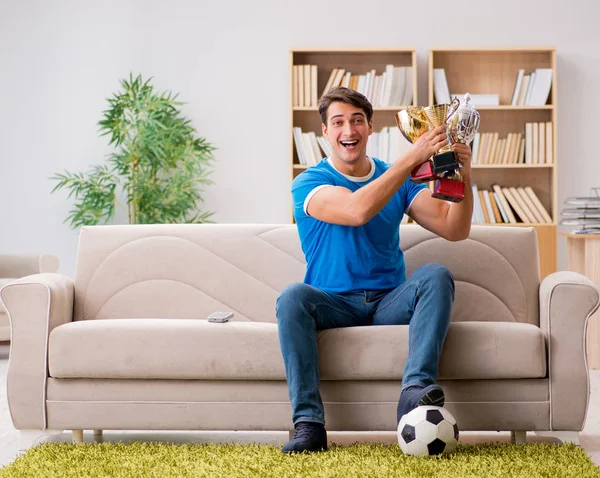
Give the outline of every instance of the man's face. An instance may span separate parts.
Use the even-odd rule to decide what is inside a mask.
[[[372,122],[368,122],[364,111],[360,108],[341,102],[334,102],[328,107],[327,118],[327,125],[322,125],[323,133],[330,143],[332,147],[332,155],[345,162],[351,164],[357,162],[366,156],[366,151],[368,138],[372,131]]]

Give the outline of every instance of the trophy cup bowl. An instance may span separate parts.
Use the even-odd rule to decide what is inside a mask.
[[[453,143],[460,143],[469,144],[474,138],[479,128],[480,120],[480,115],[470,104],[470,96],[467,94],[464,101],[465,108],[458,108],[456,111],[452,113],[448,119],[448,133],[450,138]]]
[[[423,111],[423,107],[410,107],[396,113],[395,117],[398,128],[404,137],[412,144],[423,134],[430,130],[430,125]],[[437,179],[436,175],[433,171],[433,162],[429,159],[420,165],[414,168],[411,174],[411,181],[415,183],[423,183]]]

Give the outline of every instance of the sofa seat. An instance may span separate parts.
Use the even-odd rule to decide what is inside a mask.
[[[49,376],[56,378],[212,380],[285,380],[285,371],[281,355],[276,324],[263,322],[234,321],[222,324],[209,323],[205,320],[173,319],[137,319],[84,320],[67,323],[54,329],[49,336]],[[451,324],[440,362],[440,379],[512,379],[541,378],[546,376],[546,354],[545,341],[541,330],[534,325],[514,322],[459,322]],[[318,333],[321,376],[323,380],[401,380],[407,355],[408,326],[372,326],[325,330]]]

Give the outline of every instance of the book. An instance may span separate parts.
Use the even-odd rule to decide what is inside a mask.
[[[551,68],[537,68],[535,71],[535,79],[528,98],[526,104],[530,106],[542,106],[546,104],[551,90],[553,72]]]
[[[438,104],[442,104],[451,103],[451,99],[446,76],[444,69],[440,68],[434,68],[433,73],[433,82],[435,101]]]
[[[518,69],[517,72],[517,76],[516,78],[511,101],[511,105],[516,106],[517,104],[518,99],[521,86],[523,78],[525,71],[524,69]]]
[[[495,197],[495,193],[491,191],[488,191],[488,192],[490,203],[492,207],[494,215],[495,218],[497,223],[501,223],[504,222],[503,218],[501,214]]]
[[[508,219],[509,220],[505,222],[516,223],[517,221],[509,205],[501,187],[496,184],[491,186],[496,193],[499,200],[499,203],[504,211]]]

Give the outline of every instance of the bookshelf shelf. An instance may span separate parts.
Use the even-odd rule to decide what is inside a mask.
[[[493,106],[487,105],[476,106],[476,110],[501,110],[499,111],[508,110],[508,111],[515,110],[554,110],[554,105],[530,106],[523,106],[501,105],[497,105]]]
[[[554,164],[476,164],[472,165],[472,169],[533,169],[539,168],[544,169],[550,169],[554,168]]]
[[[395,113],[402,109],[406,108],[408,106],[390,106],[386,107],[376,106],[378,107],[373,107],[373,111],[391,111]],[[318,108],[316,107],[300,107],[297,106],[293,107],[293,111],[299,111],[318,112]]]
[[[557,213],[557,158],[556,57],[554,47],[451,48],[443,47],[429,50],[428,104],[435,104],[434,83],[434,69],[444,69],[449,91],[452,96],[467,93],[478,95],[497,95],[500,105],[490,106],[486,105],[476,106],[481,115],[480,133],[494,133],[497,139],[505,138],[506,154],[493,154],[495,146],[491,149],[492,154],[485,157],[485,163],[472,165],[472,182],[483,195],[475,200],[480,203],[496,184],[504,188],[531,188],[550,217],[549,223],[527,221],[514,223],[486,223],[481,225],[524,227],[534,227],[537,233],[540,257],[540,278],[556,271]],[[521,69],[528,75],[538,69],[551,69],[551,87],[546,104],[539,106],[512,106],[517,73]],[[529,151],[534,158],[524,164],[519,162],[517,134],[526,133],[534,144],[532,129],[527,133],[527,125],[537,124],[537,135],[544,126],[544,133],[550,132],[549,140],[541,148],[542,136],[539,134],[535,154],[530,144]],[[510,134],[515,150],[508,147]],[[551,155],[546,155],[544,151],[550,147]]]

